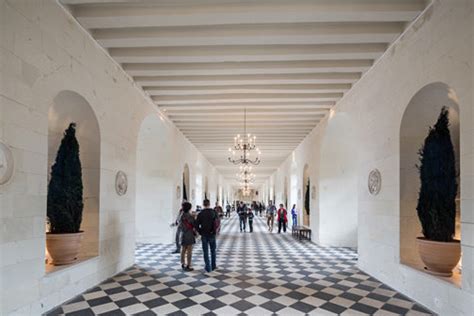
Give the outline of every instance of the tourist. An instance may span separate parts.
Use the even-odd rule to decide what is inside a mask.
[[[184,271],[191,271],[195,270],[191,267],[193,245],[194,245],[196,241],[195,237],[196,233],[194,223],[195,225],[195,218],[189,213],[192,207],[191,203],[185,202],[182,208],[183,213],[181,217],[181,228],[182,232],[181,241],[181,266]]]
[[[278,218],[277,216],[278,226],[278,233],[280,233],[283,226],[283,231],[286,232],[286,227],[288,219],[287,218],[287,210],[285,209],[283,204],[278,205],[280,206],[277,212]]]
[[[274,220],[276,209],[276,207],[274,206],[272,201],[270,201],[268,206],[267,209],[267,221],[268,231],[271,232],[273,231]]]
[[[171,227],[175,226],[177,229],[176,228],[175,239],[176,248],[175,251],[172,253],[176,254],[179,254],[181,249],[181,245],[180,240],[182,231],[181,226],[181,217],[183,213],[183,204],[187,202],[186,201],[185,199],[182,204],[181,208],[178,213],[175,221],[172,225],[171,223]]]
[[[210,203],[207,199],[203,201],[204,209],[198,214],[196,222],[196,227],[201,237],[205,268],[206,272],[210,272],[216,269],[216,235],[219,228],[219,220],[218,216],[214,210],[210,207]],[[209,248],[211,253],[211,257],[209,260]]]
[[[219,217],[220,218],[221,218],[225,215],[224,214],[222,207],[219,204],[218,202],[215,203],[215,207],[214,209],[215,211]]]
[[[227,202],[226,209],[225,217],[230,217],[231,207],[232,206],[228,203]]]
[[[241,201],[237,209],[237,212],[239,216],[240,226],[240,232],[245,232],[246,230],[247,211],[247,208],[243,201]]]
[[[249,209],[247,216],[248,220],[249,228],[249,232],[252,233],[253,231],[253,222],[254,214],[252,209]]]
[[[296,208],[296,204],[294,204],[291,211],[292,219],[292,226],[295,227],[297,226],[297,216],[298,214]]]

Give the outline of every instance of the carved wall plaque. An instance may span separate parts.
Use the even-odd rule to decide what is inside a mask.
[[[5,144],[1,142],[0,143],[0,185],[6,184],[12,177],[13,176],[14,166],[14,162],[13,155],[9,147]]]
[[[120,196],[126,194],[128,187],[128,182],[127,175],[122,171],[118,171],[116,175],[115,184],[116,193]]]
[[[380,192],[381,188],[382,180],[380,171],[378,169],[374,169],[369,173],[368,180],[368,187],[369,193],[373,195],[377,195]]]

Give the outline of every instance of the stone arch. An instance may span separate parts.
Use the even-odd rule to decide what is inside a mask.
[[[206,199],[210,199],[209,188],[209,181],[207,176],[205,176],[204,181],[203,194],[203,198]]]
[[[303,219],[302,224],[309,227],[310,225],[311,202],[310,194],[311,182],[309,171],[309,167],[306,163],[303,169],[302,186],[301,188],[302,214]]]
[[[49,108],[48,113],[48,181],[49,184],[51,167],[55,161],[57,152],[65,131],[71,122],[76,123],[76,137],[78,141],[82,172],[84,206],[81,227],[84,233],[81,249],[79,255],[79,261],[99,255],[100,200],[101,162],[101,136],[99,122],[90,104],[82,95],[70,90],[62,90],[54,98],[52,103]]]
[[[182,188],[177,188],[175,180],[176,175],[172,170],[174,162],[171,158],[171,151],[167,148],[172,148],[172,138],[169,137],[169,132],[158,115],[152,114],[145,117],[141,124],[138,134],[137,145],[136,178],[136,199],[135,222],[135,234],[137,242],[145,242],[156,243],[158,242],[167,243],[171,241],[174,236],[169,224],[173,222],[174,213],[176,208],[176,199],[182,197]]]
[[[443,106],[448,106],[451,136],[455,151],[456,165],[458,172],[458,193],[456,207],[456,230],[455,235],[456,239],[460,239],[461,225],[460,190],[461,186],[460,171],[460,112],[459,103],[455,91],[447,84],[440,82],[434,82],[423,87],[414,94],[406,107],[400,123],[400,197],[400,228],[399,232],[400,250],[400,262],[423,270],[423,265],[419,256],[416,244],[416,237],[421,235],[421,228],[416,211],[417,200],[420,184],[418,171],[416,167],[418,160],[418,152],[428,134],[429,128],[435,124]],[[459,275],[459,271],[455,268],[454,276]]]
[[[183,200],[191,201],[192,197],[191,198],[190,181],[190,171],[189,166],[186,162],[183,168],[182,178],[181,189],[181,200],[185,201]]]
[[[355,119],[345,112],[333,112],[328,119],[321,145],[318,180],[313,183],[315,192],[318,185],[318,195],[317,207],[318,236],[320,244],[332,246],[357,247],[358,230],[357,232],[358,218],[358,154],[356,130],[354,123]]]

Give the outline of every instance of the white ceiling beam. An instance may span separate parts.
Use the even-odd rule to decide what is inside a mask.
[[[132,76],[212,76],[261,75],[269,74],[278,75],[301,74],[333,73],[364,72],[373,65],[373,59],[332,59],[312,60],[294,60],[237,62],[233,61],[219,62],[211,61],[213,62],[185,63],[126,63],[122,64],[123,69]]]
[[[303,101],[307,102],[318,101],[336,101],[343,97],[343,93],[301,93],[283,94],[261,93],[256,93],[254,94],[225,94],[207,95],[185,96],[178,96],[174,95],[166,96],[152,96],[151,98],[160,105],[179,104],[215,104],[234,103],[238,102],[243,103],[274,102],[279,102],[283,101],[292,102],[299,102]]]
[[[194,133],[200,135],[218,136],[215,134],[224,135],[222,136],[231,135],[242,133],[243,126],[237,126],[236,125],[228,127],[222,126],[211,127],[201,126],[203,125],[197,126],[184,127],[180,130],[184,133]],[[259,128],[248,126],[247,131],[254,134],[263,135],[278,135],[281,133],[287,134],[289,133],[302,134],[311,130],[313,126],[298,126],[290,125],[288,126],[263,126]]]
[[[214,110],[218,111],[225,110],[238,110],[242,111],[243,108],[247,108],[247,110],[258,110],[295,109],[329,109],[335,105],[335,101],[312,101],[308,102],[300,101],[296,102],[286,101],[275,101],[271,102],[245,103],[235,103],[227,102],[223,104],[171,104],[158,106],[162,111],[177,111],[200,110]]]
[[[265,122],[288,121],[312,121],[316,119],[321,119],[325,114],[313,114],[311,115],[284,116],[268,115],[256,116],[252,115],[246,119],[247,123],[252,122]],[[238,123],[243,124],[243,118],[238,116],[226,116],[228,115],[220,116],[198,116],[192,115],[190,116],[169,116],[169,118],[175,122],[186,122],[190,121],[207,122],[213,122],[217,121],[226,122],[234,122]]]
[[[249,131],[255,126],[281,127],[288,126],[295,126],[295,122],[288,122],[284,121],[278,122],[278,126],[274,121],[270,122],[258,122],[250,124],[251,123],[247,124],[247,130]],[[181,128],[185,129],[189,127],[200,126],[205,126],[206,123],[198,122],[185,122],[187,123],[179,122],[174,123],[181,129]],[[213,122],[211,123],[207,123],[212,125],[217,126],[225,128],[226,126],[233,127],[238,127],[242,128],[242,122],[237,123],[231,122]],[[317,121],[315,122],[302,122],[298,123],[298,127],[307,128],[305,127],[312,128],[317,125]]]
[[[115,48],[110,48],[109,53],[114,59],[120,63],[183,63],[222,62],[235,61],[233,62],[266,61],[308,60],[323,59],[378,59],[387,48],[387,43],[360,43],[358,44],[328,44],[306,45],[222,45],[213,46],[151,47]]]
[[[210,3],[206,1],[190,1],[184,5],[180,1],[173,3],[143,1],[131,3],[102,3],[71,6],[72,12],[83,26],[87,28],[142,27],[159,26],[187,26],[256,23],[283,23],[306,22],[354,22],[377,21],[410,21],[425,7],[425,0],[315,0],[311,1],[297,0],[291,1],[245,1],[233,2],[221,1]],[[68,0],[63,0],[64,4]]]
[[[390,43],[402,32],[404,23],[396,22],[329,23],[325,23],[289,23],[267,24],[250,24],[198,26],[152,27],[120,28],[99,29],[91,30],[92,35],[103,47],[110,48],[141,47],[192,46],[213,45],[266,45],[283,44],[287,45],[310,44],[341,44],[364,43]]]
[[[285,110],[281,109],[268,109],[265,111],[257,111],[253,110],[251,111],[247,110],[247,116],[251,116],[256,115],[256,116],[265,115],[293,116],[300,115],[307,115],[324,114],[329,111],[326,109],[320,109],[317,108],[313,109],[289,109]],[[228,110],[222,110],[218,111],[212,110],[198,110],[178,111],[171,109],[166,111],[165,110],[167,117],[187,116],[191,115],[196,116],[221,116],[226,115],[239,116],[243,116],[242,109]]]
[[[295,84],[291,85],[246,85],[224,86],[215,85],[205,86],[169,86],[165,87],[159,86],[144,86],[143,89],[150,95],[156,95],[160,96],[171,95],[195,95],[218,94],[233,94],[242,93],[246,94],[251,93],[286,93],[286,94],[295,92],[302,93],[327,92],[346,92],[351,88],[351,84]]]

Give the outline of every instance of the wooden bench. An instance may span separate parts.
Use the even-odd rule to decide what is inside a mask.
[[[311,229],[307,227],[303,226],[295,226],[293,227],[292,228],[292,235],[299,239],[300,240],[304,238],[310,240],[311,240]]]

